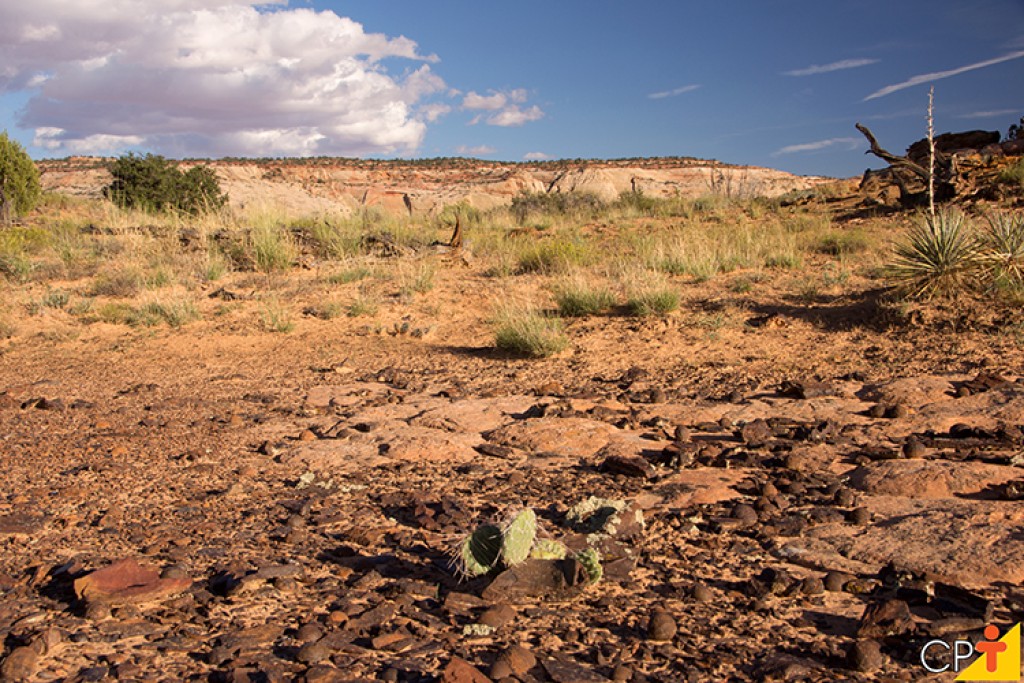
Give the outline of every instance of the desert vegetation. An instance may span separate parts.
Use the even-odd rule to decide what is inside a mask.
[[[934,219],[925,213],[852,220],[844,218],[843,190],[833,188],[770,200],[758,197],[652,198],[631,191],[608,203],[589,195],[522,194],[508,207],[484,212],[462,205],[428,221],[367,210],[351,215],[294,215],[267,205],[240,212],[227,209],[216,186],[192,194],[176,195],[198,165],[182,175],[154,156],[119,159],[109,201],[45,196],[39,209],[0,234],[0,271],[5,291],[4,329],[8,338],[38,327],[41,312],[51,319],[48,334],[79,335],[97,322],[135,327],[250,324],[250,331],[292,332],[299,326],[355,322],[383,335],[412,314],[431,328],[444,321],[444,305],[479,312],[470,326],[502,349],[540,358],[556,353],[575,342],[580,321],[597,318],[614,325],[632,318],[694,316],[716,301],[735,311],[761,306],[768,300],[793,301],[808,308],[872,294],[890,316],[916,300],[970,295],[1007,303],[1021,299],[1022,230],[1020,212],[942,210]],[[429,245],[445,243],[457,212],[463,225],[471,279],[482,283],[461,290],[467,274],[450,254]],[[202,197],[201,204],[188,205],[182,197]]]
[[[1020,360],[1024,351],[1024,227],[1016,187],[992,173],[999,200],[939,202],[935,211],[886,204],[844,180],[769,199],[710,185],[702,197],[523,193],[508,205],[485,210],[464,203],[413,216],[370,208],[304,213],[261,202],[188,211],[174,201],[139,203],[48,194],[0,231],[0,425],[7,440],[9,494],[0,499],[0,557],[0,624],[11,624],[2,667],[27,663],[53,680],[156,670],[174,679],[363,677],[413,681],[490,667],[491,679],[592,680],[771,680],[814,668],[806,680],[831,680],[849,670],[915,680],[920,659],[883,639],[878,606],[892,605],[892,582],[911,581],[957,600],[926,605],[900,628],[973,628],[992,607],[1020,621],[1020,552],[1008,520],[1020,504]],[[97,588],[105,573],[130,572],[129,591],[147,603],[109,606]],[[133,558],[167,568],[143,582]],[[777,652],[799,652],[801,669],[770,659]],[[735,634],[740,653],[722,653],[722,634]],[[979,557],[977,547],[1001,548],[1002,556]]]

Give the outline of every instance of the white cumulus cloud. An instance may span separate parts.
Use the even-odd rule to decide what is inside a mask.
[[[526,161],[541,161],[553,159],[554,157],[550,155],[543,152],[529,152],[524,155],[523,158]]]
[[[446,96],[447,85],[430,67],[437,57],[420,54],[414,40],[366,32],[361,24],[331,12],[287,7],[285,0],[76,0],[35,0],[0,4],[0,92],[28,91],[29,98],[18,123],[35,131],[38,146],[73,153],[115,151],[130,145],[175,156],[365,154],[411,153],[421,145],[428,125],[452,109],[436,98]],[[393,74],[382,61],[405,60],[408,66]]]
[[[535,105],[523,108],[529,96],[523,88],[506,91],[492,91],[487,95],[482,95],[472,91],[466,94],[463,99],[462,106],[464,110],[489,112],[475,116],[469,124],[474,125],[482,121],[490,125],[502,127],[516,127],[542,118],[546,115],[539,106]]]

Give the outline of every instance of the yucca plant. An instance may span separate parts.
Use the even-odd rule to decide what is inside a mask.
[[[994,213],[988,216],[986,226],[981,236],[981,260],[986,272],[986,279],[996,286],[1007,286],[1015,287],[1024,285],[1024,214]]]
[[[932,216],[928,216],[910,230],[905,241],[896,246],[894,260],[890,267],[890,275],[910,298],[929,299],[936,297],[953,297],[973,285],[973,280],[981,264],[979,243],[971,232],[969,224],[963,214],[955,211],[941,211]]]

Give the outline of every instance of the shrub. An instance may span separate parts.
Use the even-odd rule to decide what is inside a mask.
[[[498,311],[495,321],[495,341],[498,348],[518,354],[536,358],[548,357],[560,352],[568,346],[568,340],[558,319],[545,315],[534,307],[521,307],[507,306]]]
[[[595,195],[589,193],[575,192],[562,193],[558,192],[524,192],[514,197],[510,209],[513,216],[521,223],[532,215],[587,216],[595,214],[604,208],[604,203]]]
[[[180,212],[194,215],[220,209],[226,204],[227,196],[221,193],[218,178],[208,166],[195,166],[183,172],[172,162],[161,156],[150,154],[139,156],[129,153],[116,160],[110,169],[114,181],[104,189],[104,195],[121,207],[138,209],[150,212]]]
[[[948,297],[953,296],[973,285],[979,262],[979,248],[962,213],[950,211],[943,211],[917,224],[909,231],[906,241],[897,245],[890,273],[899,286],[909,297],[929,299],[935,296]]]
[[[0,224],[7,224],[15,217],[33,209],[39,201],[42,193],[39,178],[39,172],[32,160],[22,146],[17,141],[11,140],[6,132],[0,133]]]

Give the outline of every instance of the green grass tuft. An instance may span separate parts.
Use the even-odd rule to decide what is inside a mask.
[[[564,332],[561,320],[545,315],[534,307],[518,307],[506,306],[499,311],[494,323],[496,346],[501,349],[529,357],[540,358],[554,355],[567,348],[569,341]]]

